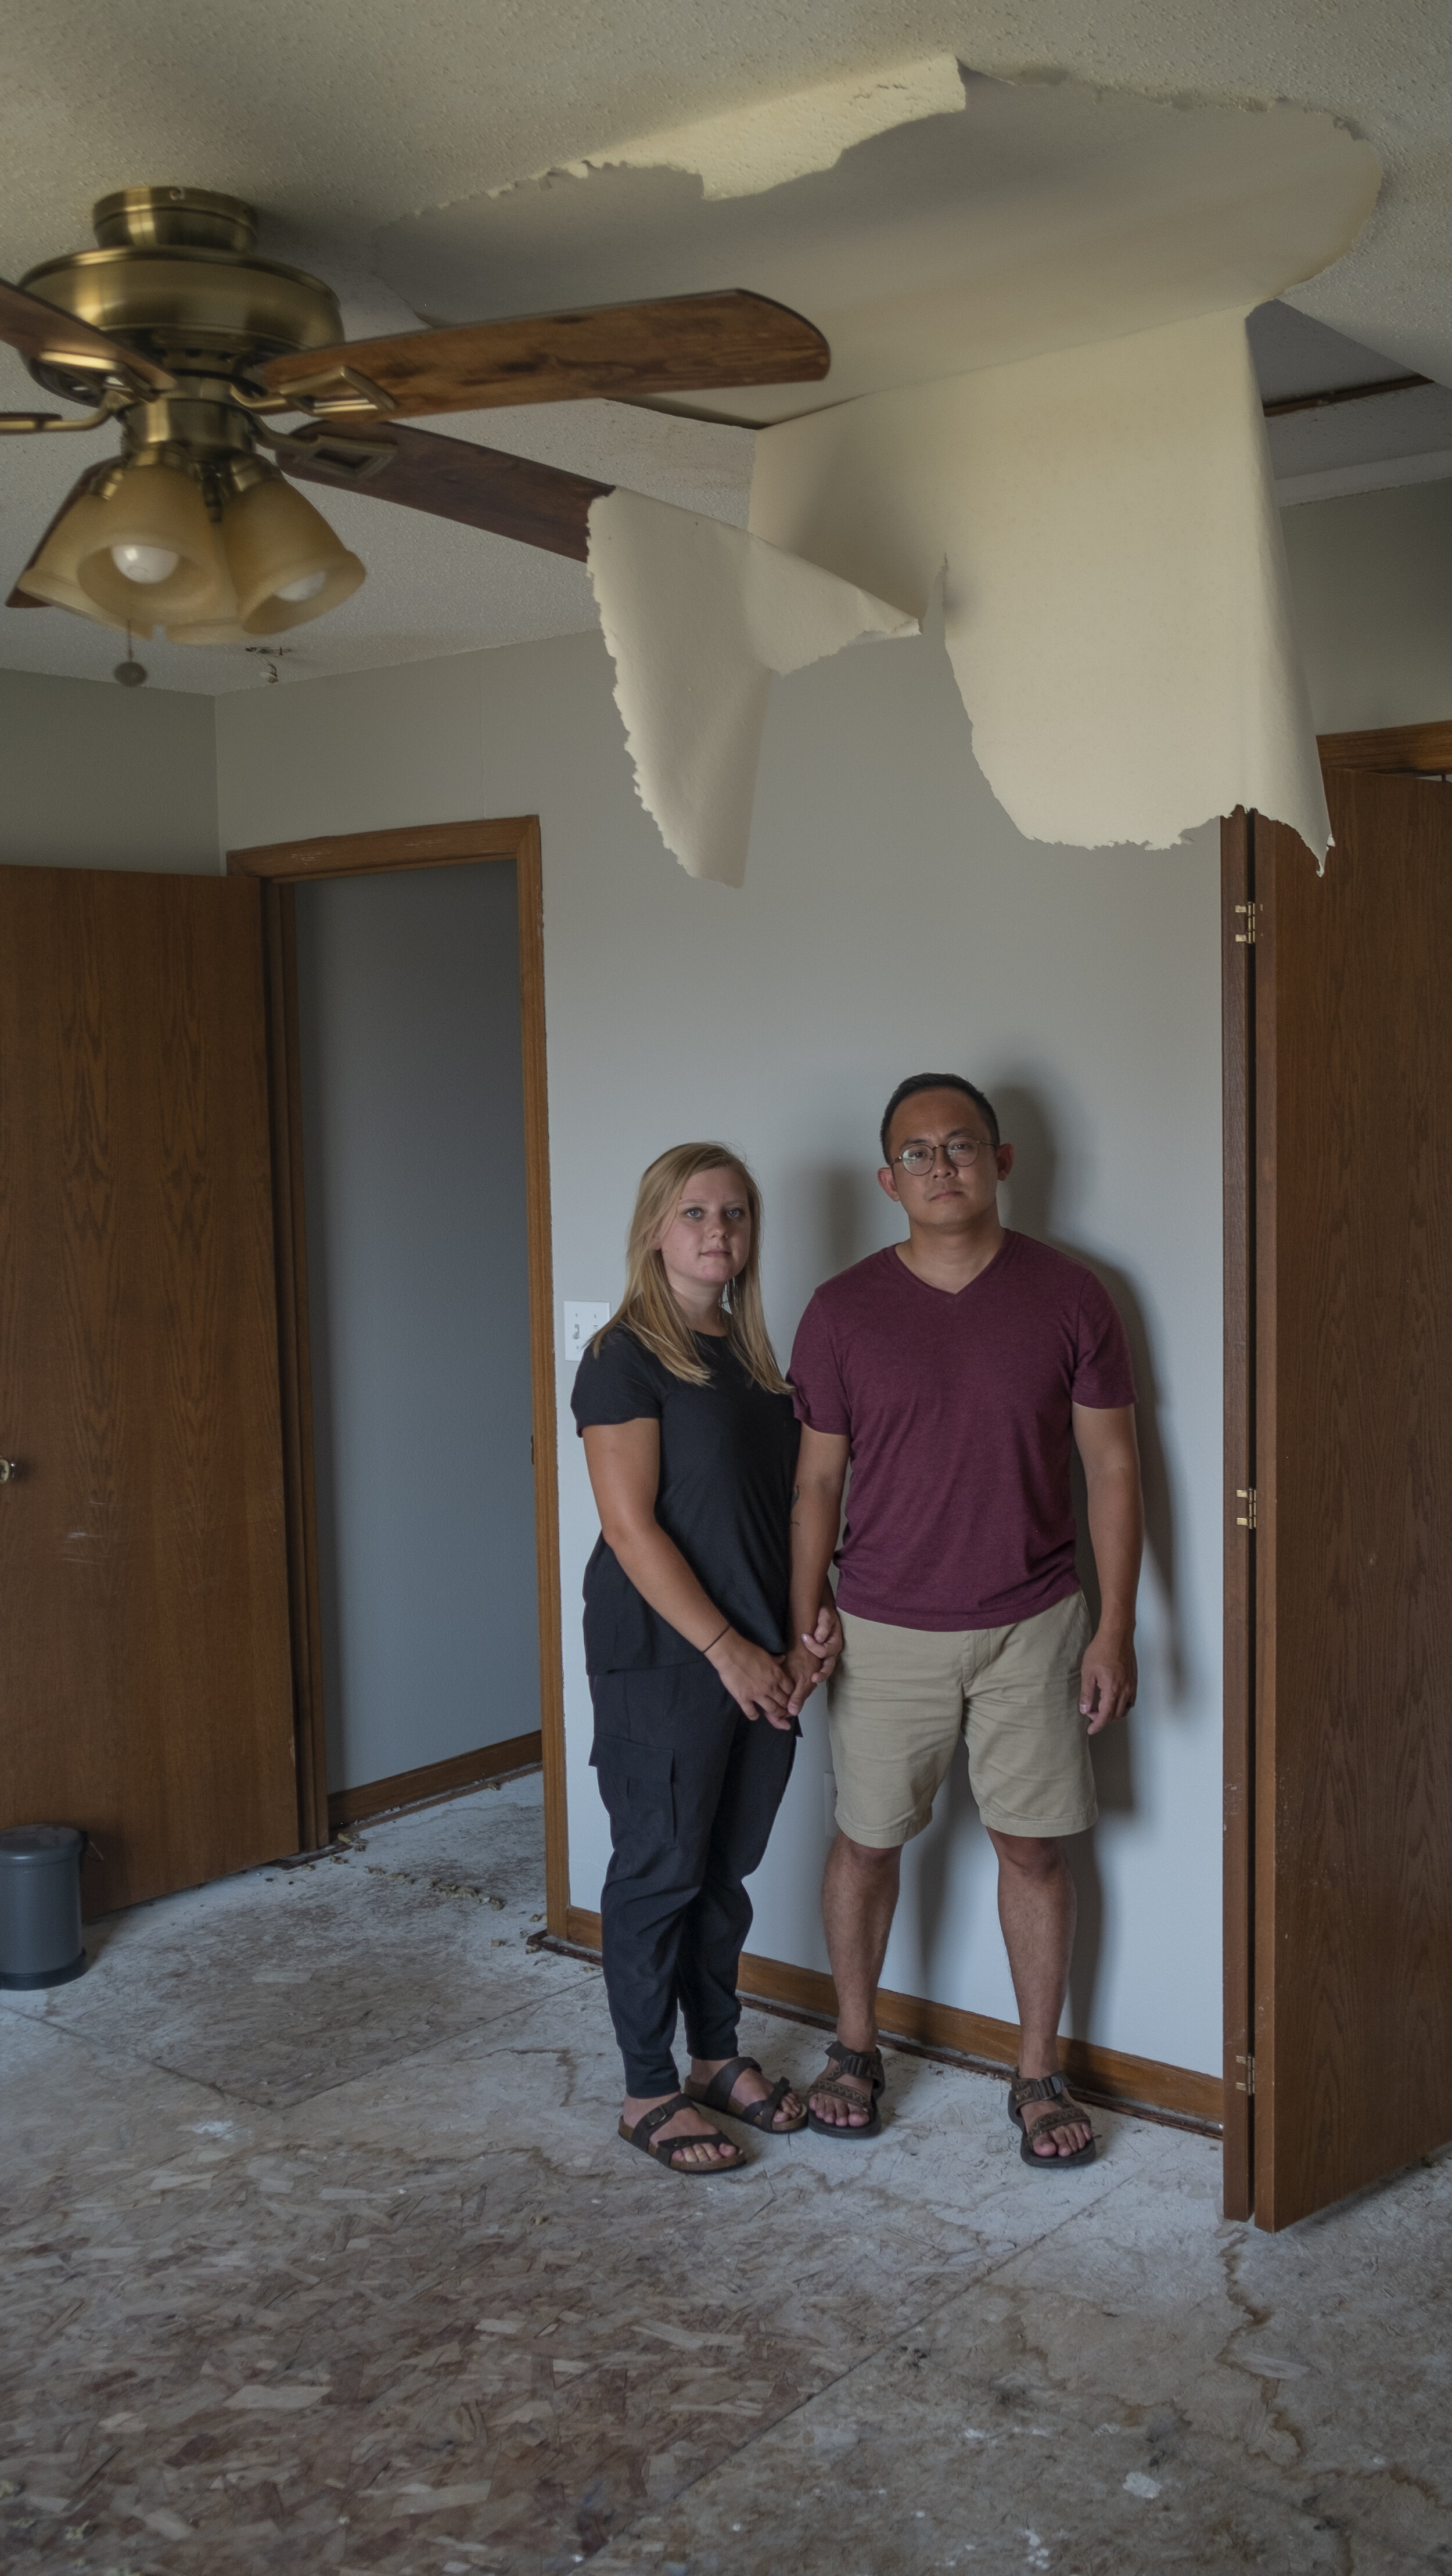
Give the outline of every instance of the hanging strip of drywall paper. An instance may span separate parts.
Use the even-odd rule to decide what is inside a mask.
[[[1289,825],[1322,858],[1331,838],[1312,723],[1294,636],[1288,580],[1260,402],[1240,308],[914,388],[876,395],[764,431],[758,442],[750,514],[756,534],[923,612],[943,567],[946,642],[984,776],[1025,837],[1080,847],[1127,843],[1166,848],[1203,821],[1243,804]]]
[[[590,506],[588,566],[606,641],[615,663],[615,690],[640,797],[687,873],[736,887],[743,883],[770,676],[796,670],[861,639],[915,634],[918,620],[841,578],[732,526],[618,489]]]

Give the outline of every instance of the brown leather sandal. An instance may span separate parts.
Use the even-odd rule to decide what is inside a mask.
[[[721,2145],[730,2147],[730,2155],[702,2165],[677,2165],[673,2158],[684,2149],[711,2142],[708,2138],[685,2136],[659,2140],[655,2134],[675,2113],[686,2107],[697,2107],[685,2092],[679,2092],[645,2113],[632,2129],[621,2116],[617,2126],[620,2137],[643,2152],[667,2170],[688,2178],[729,2172],[749,2161],[742,2150],[718,2131],[711,2133]]]
[[[885,2088],[885,2077],[880,2048],[868,2053],[853,2051],[836,2039],[827,2045],[826,2055],[831,2074],[808,2086],[808,2126],[816,2134],[836,2140],[863,2140],[878,2135],[882,2125],[877,2101]],[[866,2104],[869,2114],[868,2120],[838,2124],[822,2121],[810,2107],[810,2097],[817,2096],[838,2100],[859,2111],[865,2106],[862,2095],[835,2079],[845,2075],[870,2083]]]
[[[1028,2079],[1015,2072],[1008,2089],[1008,2117],[1022,2133],[1020,2152],[1022,2161],[1037,2170],[1062,2171],[1093,2161],[1098,2150],[1089,2113],[1073,2100],[1060,2073],[1043,2078]],[[1034,2139],[1057,2137],[1080,2125],[1089,2125],[1092,2133],[1085,2144],[1066,2155],[1042,2155],[1035,2150]],[[1023,2118],[1022,2104],[1049,2099],[1063,2106],[1057,2113],[1030,2126]]]
[[[779,2136],[792,2134],[807,2123],[807,2112],[778,2124],[775,2116],[792,2085],[786,2077],[778,2078],[769,2093],[758,2102],[737,2106],[730,2096],[744,2071],[764,2072],[754,2058],[737,2056],[726,2063],[708,2085],[697,2086],[688,2077],[684,2089],[691,2102],[766,2133]]]

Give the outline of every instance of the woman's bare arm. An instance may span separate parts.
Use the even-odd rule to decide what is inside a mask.
[[[648,1416],[620,1424],[586,1426],[583,1435],[585,1455],[603,1535],[630,1582],[657,1614],[709,1659],[730,1695],[750,1718],[762,1714],[777,1726],[788,1726],[789,1683],[778,1660],[737,1633],[710,1598],[655,1516],[660,1470],[659,1424]]]

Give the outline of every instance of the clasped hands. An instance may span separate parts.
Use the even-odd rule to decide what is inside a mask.
[[[708,1660],[743,1713],[752,1720],[763,1717],[777,1729],[788,1730],[816,1686],[830,1678],[844,1645],[841,1624],[834,1602],[827,1598],[820,1607],[813,1632],[803,1634],[780,1656],[771,1654],[730,1629],[706,1651]]]

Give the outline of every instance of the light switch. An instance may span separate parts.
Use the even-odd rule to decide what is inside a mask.
[[[564,1357],[572,1371],[578,1364],[589,1341],[608,1321],[614,1309],[610,1303],[564,1301]]]

